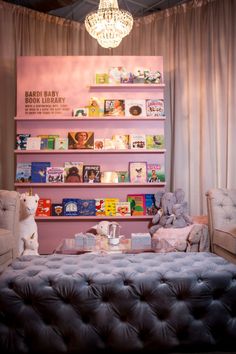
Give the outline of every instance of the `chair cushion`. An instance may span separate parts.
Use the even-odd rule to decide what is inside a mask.
[[[13,250],[14,245],[14,241],[13,236],[11,231],[4,229],[0,229],[0,256],[6,253],[11,250]]]
[[[227,227],[229,228],[225,227],[224,230],[220,229],[215,229],[214,232],[214,244],[215,244],[236,255],[236,226],[232,227],[232,226]]]

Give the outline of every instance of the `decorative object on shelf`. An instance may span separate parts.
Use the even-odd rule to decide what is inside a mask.
[[[105,48],[114,48],[118,46],[121,42],[123,38],[129,34],[133,26],[133,18],[131,14],[127,11],[119,9],[117,0],[100,0],[98,10],[90,13],[86,16],[85,21],[85,25],[86,29],[91,36],[96,39],[101,46]]]
[[[35,221],[35,214],[37,209],[39,198],[38,194],[33,195],[31,189],[30,192],[22,193],[20,196],[20,213],[19,236],[19,255],[23,255],[26,247],[32,251],[32,246],[33,248],[34,254],[38,254],[38,232],[37,225]]]

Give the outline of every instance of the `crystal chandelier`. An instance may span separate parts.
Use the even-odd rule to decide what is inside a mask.
[[[91,36],[96,39],[101,46],[105,48],[114,48],[118,46],[121,42],[123,38],[129,34],[132,28],[133,24],[133,18],[131,14],[127,11],[119,9],[117,0],[100,0],[99,6],[97,11],[94,11],[88,14],[85,19],[85,25],[86,29]]]

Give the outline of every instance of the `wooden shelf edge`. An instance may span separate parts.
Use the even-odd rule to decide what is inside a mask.
[[[88,85],[88,88],[93,89],[102,89],[106,88],[111,89],[111,88],[118,89],[130,88],[151,89],[160,89],[165,87],[165,84],[163,83],[156,84],[144,83],[132,83],[128,84],[95,84]]]
[[[16,154],[87,154],[85,153],[94,154],[111,154],[109,153],[116,154],[126,154],[143,153],[152,154],[154,153],[161,154],[166,152],[166,149],[159,149],[154,150],[148,149],[139,150],[135,149],[116,149],[108,150],[104,149],[100,150],[88,149],[74,149],[72,150],[14,150],[15,155]]]
[[[153,183],[128,183],[130,182],[124,183],[95,183],[91,184],[87,183],[24,183],[16,182],[15,181],[14,186],[18,188],[34,187],[51,188],[72,188],[76,187],[83,188],[90,188],[117,187],[117,188],[124,187],[130,187],[135,188],[135,187],[139,188],[140,187],[161,187],[166,185],[166,182],[161,182],[157,183],[151,182]]]
[[[153,218],[153,215],[145,215],[141,216],[124,216],[126,217],[118,216],[58,216],[38,217],[40,216],[35,217],[35,220],[38,221],[74,221],[93,220],[119,220],[129,221],[132,220],[149,220]]]
[[[146,117],[110,117],[112,116],[104,117],[91,117],[81,118],[68,116],[54,117],[48,117],[38,116],[40,117],[34,116],[36,117],[15,117],[14,120],[17,121],[68,121],[76,121],[74,122],[83,121],[87,121],[85,122],[98,120],[111,121],[121,121],[125,120],[130,121],[144,121],[149,120],[158,121],[162,121],[166,119],[166,116],[154,117],[144,116]]]

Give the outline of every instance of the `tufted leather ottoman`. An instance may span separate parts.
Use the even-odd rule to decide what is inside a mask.
[[[86,254],[77,256],[54,255],[37,257],[27,256],[15,261],[0,277],[0,353],[38,353],[42,354],[61,353],[89,353],[136,352],[140,353],[148,351],[157,353],[178,352],[229,351],[236,352],[236,266],[215,255],[204,253],[169,253],[165,254],[145,253],[132,255],[128,254]]]

